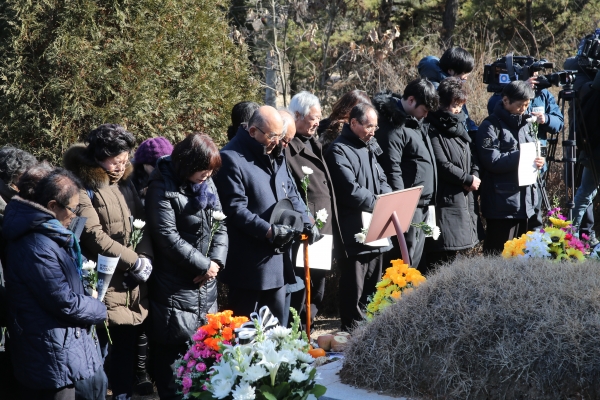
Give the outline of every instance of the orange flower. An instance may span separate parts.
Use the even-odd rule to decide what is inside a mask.
[[[204,340],[204,342],[207,346],[216,351],[220,350],[219,349],[219,345],[221,341],[220,339],[214,338],[208,338]]]
[[[217,330],[215,329],[210,325],[204,325],[202,328],[206,333],[208,337],[211,337],[217,334]]]
[[[219,313],[221,325],[227,325],[231,323],[232,321],[232,316],[233,312],[230,310],[226,310],[220,313]]]
[[[212,314],[208,314],[207,317],[209,324],[214,330],[218,331],[222,328],[222,324],[219,316]]]
[[[224,340],[231,341],[233,338],[233,330],[230,328],[232,327],[224,327],[222,331],[222,336]]]
[[[243,317],[234,317],[230,325],[231,328],[234,329],[241,327],[242,324],[249,321],[250,320],[246,317],[242,316]]]

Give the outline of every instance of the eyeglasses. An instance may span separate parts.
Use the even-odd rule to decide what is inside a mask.
[[[65,205],[60,205],[64,208],[68,210],[75,215],[77,215],[80,210],[80,205],[79,205],[76,207],[74,209],[70,207]]]
[[[367,131],[375,131],[379,129],[379,126],[375,125],[365,125],[361,123],[358,121],[360,125],[364,126]]]
[[[277,140],[281,140],[284,138],[285,134],[282,132],[281,134],[277,134],[272,132],[269,134],[266,133],[261,129],[257,126],[253,126],[257,129],[271,141]]]
[[[287,146],[291,141],[293,139],[286,139],[285,137],[279,140],[281,141],[281,142]]]

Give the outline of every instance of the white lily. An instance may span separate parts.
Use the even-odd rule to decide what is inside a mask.
[[[306,175],[310,175],[313,174],[314,171],[310,168],[306,166],[302,166],[301,168],[302,172]]]
[[[133,223],[134,228],[142,230],[145,226],[146,222],[140,219],[135,219]]]

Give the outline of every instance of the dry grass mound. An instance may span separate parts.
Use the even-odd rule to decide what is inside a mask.
[[[540,260],[525,261],[516,259],[488,258],[481,257],[460,259],[435,271],[421,286],[366,324],[357,328],[345,353],[346,358],[340,374],[343,382],[361,387],[404,395],[442,399],[600,399],[600,264],[591,260],[577,264],[552,262]]]

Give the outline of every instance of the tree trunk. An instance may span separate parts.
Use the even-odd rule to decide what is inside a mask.
[[[443,20],[443,39],[447,48],[453,46],[453,35],[456,24],[457,17],[458,13],[458,7],[459,5],[458,0],[446,0],[445,10]]]
[[[266,60],[266,64],[265,81],[266,85],[265,96],[265,104],[271,106],[276,107],[277,93],[277,70],[276,72],[277,64],[277,60],[272,49],[267,49]]]
[[[533,30],[532,17],[532,0],[526,0],[526,26],[528,30],[531,37],[531,42],[532,46],[535,46],[535,39]]]

